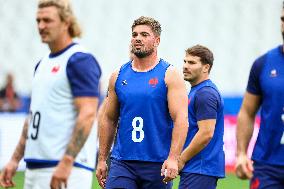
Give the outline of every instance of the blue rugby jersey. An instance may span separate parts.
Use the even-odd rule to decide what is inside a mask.
[[[257,59],[252,66],[247,87],[247,91],[252,94],[261,96],[261,117],[260,128],[257,140],[253,152],[252,159],[259,162],[275,165],[284,165],[284,54],[282,49],[282,45],[281,45],[269,51]]]
[[[170,148],[172,134],[173,122],[169,114],[167,96],[167,88],[164,80],[166,71],[170,65],[170,64],[161,59],[159,62],[152,70],[145,72],[137,72],[132,69],[132,62],[128,62],[121,67],[117,80],[115,84],[115,89],[120,106],[120,118],[117,136],[111,157],[119,160],[132,160],[156,162],[162,162],[167,158]]]
[[[187,138],[184,147],[185,148],[188,146],[198,131],[198,126],[197,122],[200,120],[212,119],[216,119],[216,123],[213,137],[206,147],[197,154],[190,160],[186,163],[184,169],[181,171],[184,173],[194,173],[206,175],[210,176],[223,177],[225,176],[225,157],[223,149],[224,121],[224,113],[223,115],[224,104],[223,100],[217,88],[214,83],[210,80],[206,80],[193,87],[188,95],[188,110],[189,114],[188,118],[189,124],[189,128]],[[196,100],[199,96],[198,92],[205,89],[205,92],[210,93],[215,95],[215,104],[216,110],[214,116],[214,112],[208,113],[203,110],[198,111],[201,115],[197,114]],[[211,102],[205,103],[203,100],[203,104],[207,104]]]

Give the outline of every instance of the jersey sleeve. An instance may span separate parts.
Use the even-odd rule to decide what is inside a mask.
[[[259,79],[260,77],[261,72],[265,62],[266,56],[264,55],[255,60],[255,61],[252,66],[250,72],[247,87],[247,92],[257,95],[261,95],[261,88]]]
[[[73,54],[68,61],[66,69],[67,75],[71,88],[72,93],[74,97],[83,97],[81,96],[98,97],[99,95],[99,82],[101,75],[101,69],[95,57],[90,54],[86,53],[78,52],[74,54]]]
[[[210,119],[215,119],[217,118],[217,114],[218,106],[220,103],[220,97],[217,91],[214,89],[210,87],[204,87],[202,88],[196,92],[195,97],[194,107],[195,109],[197,121],[205,120]]]

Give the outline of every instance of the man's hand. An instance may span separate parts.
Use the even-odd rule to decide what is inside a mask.
[[[96,175],[99,185],[103,188],[107,187],[106,186],[106,180],[108,167],[106,163],[106,161],[101,161],[103,160],[99,161],[97,167],[96,171]]]
[[[12,160],[10,160],[10,162],[6,165],[1,173],[0,178],[0,186],[6,188],[14,187],[15,185],[15,184],[12,180],[12,179],[15,174],[18,167],[18,162],[16,162]]]
[[[161,171],[161,176],[164,176],[163,182],[167,183],[168,182],[176,178],[178,174],[178,163],[177,159],[173,158],[170,158],[170,157],[163,163]]]
[[[73,166],[74,158],[70,156],[66,155],[63,158],[56,167],[55,170],[55,172],[53,173],[50,185],[51,189],[58,189],[67,188],[67,183],[68,177],[69,177]]]
[[[253,167],[252,163],[253,164],[251,160],[244,154],[240,155],[239,156],[238,154],[236,163],[235,168],[236,176],[240,178],[241,179],[251,179],[253,175]]]

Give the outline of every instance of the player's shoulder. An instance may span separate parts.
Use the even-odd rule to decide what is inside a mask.
[[[218,90],[210,86],[205,86],[203,87],[202,87],[198,90],[196,92],[196,96],[200,96],[211,97],[215,98],[219,97],[219,92],[217,91]]]
[[[279,55],[283,54],[283,45],[278,45],[278,46],[273,48],[269,50],[265,53],[256,58],[254,62],[252,67],[253,69],[257,69],[259,67],[263,67],[263,66],[266,62],[268,57],[273,59],[275,56],[279,56]]]

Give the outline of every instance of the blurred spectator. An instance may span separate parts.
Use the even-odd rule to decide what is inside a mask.
[[[20,106],[20,101],[18,96],[14,88],[13,83],[13,78],[12,74],[8,73],[6,77],[6,83],[4,87],[0,90],[0,111],[3,112],[15,112]]]

